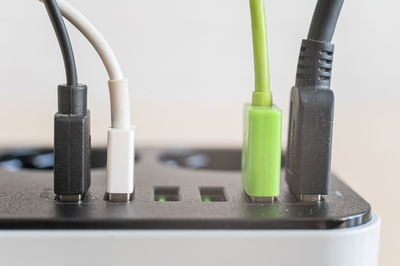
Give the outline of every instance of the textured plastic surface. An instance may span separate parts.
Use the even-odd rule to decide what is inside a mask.
[[[57,195],[84,195],[90,186],[90,114],[87,110],[87,89],[86,85],[60,85],[58,88],[58,113],[55,114],[54,121],[54,191]]]
[[[331,154],[333,123],[334,109],[334,98],[333,91],[325,89],[315,88],[301,88],[293,87],[291,92],[290,115],[290,119],[287,156],[287,180],[293,193],[296,194],[319,194],[324,195],[329,192],[329,182],[331,163]]]
[[[330,88],[332,65],[333,62],[334,44],[327,43],[319,41],[309,40],[303,40],[301,46],[298,63],[296,78],[296,86],[301,88],[306,87],[313,87]]]
[[[134,200],[128,203],[113,203],[104,200],[104,190],[106,183],[106,169],[92,170],[92,184],[84,200],[79,204],[54,201],[55,196],[52,190],[52,172],[25,170],[12,172],[0,169],[0,229],[168,229],[326,229],[352,227],[367,223],[371,217],[371,209],[368,203],[337,178],[333,177],[330,194],[319,204],[299,203],[289,192],[285,181],[281,181],[281,193],[274,204],[259,204],[250,202],[244,193],[241,183],[241,172],[237,170],[240,164],[240,150],[153,150],[146,149],[137,151],[137,163],[135,169],[135,187]],[[178,187],[179,191],[179,201],[155,202],[154,188]],[[203,202],[199,189],[203,187],[223,188],[226,201],[214,202]],[[225,166],[231,165],[231,170],[212,170],[210,166],[217,168],[221,163]],[[185,166],[177,166],[174,160],[184,162]]]
[[[55,125],[54,148],[55,152],[54,157],[54,192],[58,195],[84,195],[90,186],[90,117],[89,112],[85,115],[71,115],[55,114]]]
[[[282,114],[281,110],[276,105],[269,107],[252,106],[249,104],[244,104],[244,134],[242,158],[242,182],[244,189],[249,196],[256,197],[275,197],[279,195],[280,183],[281,161],[281,136]]]
[[[333,126],[334,112],[334,94],[330,87],[333,53],[334,48],[333,44],[329,44],[317,41],[309,40],[303,40],[299,58],[296,83],[291,92],[289,130],[286,167],[287,171],[287,179],[291,191],[297,195],[303,194],[314,195],[324,195],[329,192],[329,188]]]

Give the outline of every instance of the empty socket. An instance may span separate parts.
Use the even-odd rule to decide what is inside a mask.
[[[177,187],[158,187],[154,188],[154,200],[160,202],[174,201],[178,201],[180,200],[179,195],[179,188]]]
[[[223,202],[227,201],[224,191],[224,188],[222,187],[201,187],[200,190],[201,200],[204,202]]]

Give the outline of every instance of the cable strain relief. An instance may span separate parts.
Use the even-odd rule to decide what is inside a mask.
[[[122,79],[118,80],[108,80],[109,89],[111,104],[111,116],[112,128],[121,129],[131,129],[131,117],[130,110],[131,112],[130,103],[130,97],[128,85],[128,79]]]
[[[330,89],[332,67],[334,48],[334,44],[313,40],[306,39],[302,41],[299,57],[297,69],[296,82],[296,87],[318,87],[323,88]]]
[[[254,91],[252,95],[252,106],[272,106],[272,93],[273,92],[269,91],[264,92]]]
[[[83,84],[75,85],[67,85],[63,84],[58,86],[58,114],[65,114],[70,115],[68,114],[81,115],[86,115],[87,111],[87,86]]]

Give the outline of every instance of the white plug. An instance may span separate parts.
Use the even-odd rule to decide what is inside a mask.
[[[130,107],[128,83],[126,79],[119,80],[112,80],[108,81],[111,101],[112,127],[108,129],[107,160],[107,186],[106,191],[107,199],[111,201],[128,201],[131,199],[134,188],[134,130],[131,125],[130,120]]]
[[[134,129],[121,129],[109,128],[108,131],[107,158],[107,186],[106,191],[108,200],[113,201],[130,201],[134,190],[134,165],[135,161],[134,150]]]

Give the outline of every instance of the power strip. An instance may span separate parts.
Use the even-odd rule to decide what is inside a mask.
[[[106,179],[105,164],[105,149],[93,149],[92,165],[99,168],[92,169],[92,184],[89,192],[80,204],[57,202],[52,191],[53,173],[49,170],[35,170],[31,168],[51,168],[51,161],[46,163],[46,158],[51,159],[51,150],[38,150],[4,151],[0,159],[0,165],[14,171],[3,169],[0,173],[0,222],[0,250],[8,250],[2,257],[10,265],[44,265],[42,260],[36,260],[29,255],[16,258],[16,254],[46,254],[46,260],[67,254],[78,254],[83,251],[82,256],[93,256],[93,264],[97,261],[96,265],[119,265],[130,261],[145,265],[156,263],[164,265],[199,265],[219,263],[234,265],[254,265],[268,262],[272,265],[288,265],[301,262],[311,265],[377,265],[380,224],[380,220],[367,202],[339,179],[333,175],[330,194],[318,203],[300,203],[289,192],[285,181],[281,181],[281,194],[273,204],[254,203],[247,198],[241,185],[240,150],[176,150],[142,149],[137,151],[135,179],[135,192],[133,200],[127,204],[104,201]],[[77,255],[56,261],[58,265],[79,265]]]

